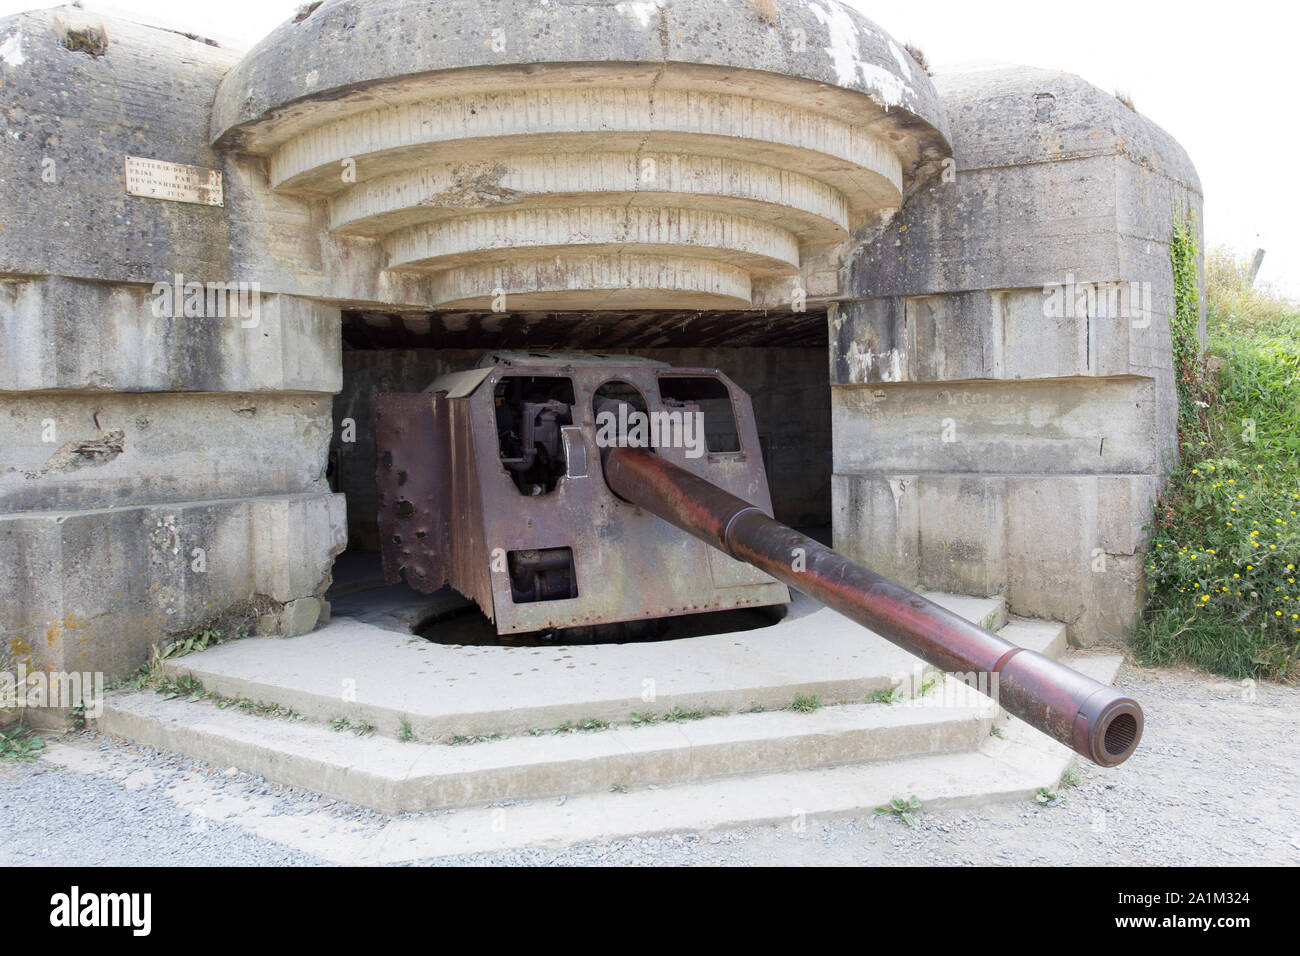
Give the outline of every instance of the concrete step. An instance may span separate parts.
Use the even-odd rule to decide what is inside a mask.
[[[302,787],[388,813],[412,812],[604,791],[611,787],[665,786],[734,775],[797,770],[974,750],[984,741],[999,710],[994,703],[956,681],[948,681],[912,701],[824,707],[811,713],[784,712],[740,714],[646,725],[528,735],[461,745],[405,743],[379,736],[362,736],[303,721],[277,720],[219,708],[209,701],[167,700],[152,691],[111,695],[97,726],[100,732],[189,756],[217,766],[235,766],[279,783]]]
[[[553,846],[667,833],[699,833],[727,827],[779,824],[801,827],[816,818],[869,814],[893,798],[916,796],[925,810],[977,805],[999,800],[1032,799],[1038,788],[1054,789],[1074,756],[1068,749],[1013,718],[999,718],[1004,737],[985,736],[978,749],[964,753],[920,756],[877,763],[732,776],[668,786],[637,786],[541,800],[511,800],[498,805],[400,818],[388,824],[380,841],[365,829],[317,835],[312,827],[290,826],[272,832],[306,852],[325,852],[314,840],[327,841],[330,856],[359,866],[535,846]],[[1119,656],[1069,653],[1066,663],[1104,683],[1112,682],[1122,662]],[[335,780],[345,779],[354,768],[340,767]],[[371,740],[394,748],[400,744]]]
[[[447,646],[339,616],[314,633],[291,639],[250,638],[164,663],[170,676],[193,675],[209,692],[288,707],[320,725],[340,717],[374,726],[378,734],[398,739],[405,724],[422,743],[471,736],[509,735],[593,719],[621,723],[642,712],[780,710],[799,696],[817,696],[822,703],[860,703],[900,682],[916,684],[921,661],[840,615],[797,593],[785,620],[757,630],[662,642],[544,647]],[[1007,621],[1003,599],[930,594],[932,599],[968,619],[996,630]]]
[[[1066,626],[1058,622],[1012,617],[996,632],[1002,637],[1014,644],[1036,651],[1054,659],[1059,659],[1066,650],[1068,643]]]
[[[565,675],[577,666],[550,667],[550,675],[575,698],[565,702],[557,688],[522,712],[510,707],[453,714],[445,700],[421,698],[430,676],[411,666],[399,680],[393,666],[431,649],[443,663],[462,665],[441,684],[467,694],[455,682],[466,681],[478,701],[520,673],[505,671],[525,648],[448,648],[396,637],[350,626],[338,629],[342,637],[362,635],[355,645],[326,644],[315,635],[289,640],[249,640],[169,663],[173,676],[189,673],[202,681],[205,690],[300,709],[304,700],[317,718],[292,721],[252,715],[205,700],[166,700],[152,691],[111,695],[98,726],[106,734],[181,753],[218,766],[234,765],[272,780],[393,813],[585,793],[615,787],[668,786],[741,774],[759,774],[975,751],[1001,714],[995,704],[958,681],[937,677],[913,658],[834,613],[795,605],[796,626],[785,637],[803,636],[817,667],[800,671],[805,655],[790,654],[786,641],[752,641],[755,632],[652,644],[550,649],[552,664],[595,656],[607,667],[578,686]],[[721,656],[737,665],[696,676],[692,691],[646,701],[599,696],[600,681],[611,679],[609,654],[630,651],[644,673],[675,673],[672,666],[701,668]],[[425,705],[424,712],[323,696],[311,683],[333,673],[340,689],[362,690],[372,685],[342,676],[367,663],[354,656],[358,651],[391,677],[389,696]],[[1063,646],[1063,625],[1018,620],[1002,630],[1026,646],[1054,652]],[[846,658],[858,664],[857,673],[810,681],[842,655],[843,624],[851,628],[853,639],[879,652],[879,659]],[[1001,601],[940,596],[948,605],[993,624],[1004,613]],[[802,713],[784,709],[795,695],[821,690],[826,702],[847,688],[853,702]],[[331,730],[325,722],[335,718],[395,722],[394,736]],[[576,723],[602,711],[617,725],[593,732],[555,730],[546,720]],[[454,745],[427,733],[433,727],[474,727],[478,742]],[[676,706],[703,716],[632,726],[633,714],[665,715]],[[786,659],[786,684],[762,673],[774,652]],[[716,703],[736,703],[739,687],[746,712],[722,714]],[[868,702],[867,692],[889,689],[894,703]],[[612,675],[638,686],[626,660]],[[305,645],[316,651],[306,672],[296,649]],[[393,739],[404,720],[414,733],[413,742]],[[754,698],[776,702],[773,710],[755,714]],[[486,663],[465,664],[486,649]],[[265,684],[254,684],[248,675],[255,671]]]

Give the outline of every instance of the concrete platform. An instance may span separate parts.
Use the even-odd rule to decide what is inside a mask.
[[[381,734],[397,738],[405,720],[418,742],[434,742],[452,737],[518,733],[589,719],[626,723],[633,713],[668,711],[782,709],[797,696],[817,696],[822,703],[861,702],[900,683],[919,683],[921,661],[836,613],[797,593],[786,618],[768,628],[682,640],[614,645],[523,647],[446,646],[342,617],[313,633],[290,639],[247,639],[165,663],[170,676],[193,675],[212,693],[283,705],[320,724],[339,717],[372,725]],[[932,600],[994,631],[1007,621],[1003,599],[930,594]],[[1063,629],[1049,625],[1055,636],[1063,644]],[[1025,640],[1052,640],[1026,632]]]
[[[871,811],[895,797],[916,795],[927,806],[949,806],[1031,795],[1040,787],[1054,787],[1073,756],[1068,750],[1005,714],[990,701],[949,677],[933,682],[922,662],[833,612],[798,596],[785,620],[763,629],[673,641],[546,648],[440,645],[345,617],[312,634],[290,639],[248,639],[165,663],[171,676],[194,675],[207,691],[293,708],[300,720],[255,716],[202,699],[165,699],[152,691],[111,694],[97,726],[105,734],[254,774],[390,814],[422,814],[395,823],[426,856],[781,821]],[[938,603],[1051,657],[1066,653],[1064,624],[1007,618],[1002,600],[930,594]],[[1113,680],[1120,658],[1072,655],[1071,663],[1100,680]],[[357,847],[358,863],[402,860],[398,847]],[[664,715],[676,708],[701,713],[695,718],[635,724],[634,715]],[[327,726],[338,716],[378,728],[364,737]],[[817,696],[823,706],[808,713],[786,709],[796,696]],[[588,720],[609,721],[610,727],[583,732],[571,726]],[[893,704],[873,700],[874,691],[893,689]],[[396,740],[405,724],[415,739]]]
[[[857,765],[735,775],[668,786],[626,784],[627,792],[606,790],[550,799],[512,799],[504,804],[401,818],[388,825],[381,841],[361,827],[342,833],[337,827],[305,826],[295,818],[266,821],[262,834],[310,852],[322,852],[351,864],[379,864],[531,846],[561,846],[575,843],[673,832],[696,833],[739,825],[786,824],[799,828],[813,819],[870,813],[894,797],[916,796],[926,809],[954,808],[1003,800],[1030,799],[1039,787],[1054,789],[1075,755],[1018,720],[1003,715],[998,721],[1003,737],[984,735],[977,749],[961,753],[935,754]],[[1116,655],[1069,652],[1067,663],[1106,684],[1113,680],[1123,660]],[[351,738],[358,745],[404,746],[393,742]],[[334,780],[345,780],[353,768],[341,766]]]
[[[99,723],[99,729],[110,735],[193,756],[218,766],[233,765],[271,779],[393,814],[603,791],[611,787],[665,786],[743,773],[778,772],[974,750],[984,740],[998,711],[993,702],[956,682],[915,701],[834,706],[809,713],[786,711],[721,716],[644,726],[618,725],[605,730],[553,732],[458,745],[405,743],[382,737],[362,737],[306,722],[274,721],[201,702],[166,700],[153,692],[115,697]]]

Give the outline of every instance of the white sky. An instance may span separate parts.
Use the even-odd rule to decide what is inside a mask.
[[[886,2],[847,0],[901,42],[913,42],[925,53],[932,68],[990,59],[1075,72],[1103,89],[1127,91],[1140,112],[1174,135],[1190,153],[1204,187],[1207,238],[1210,245],[1228,244],[1244,256],[1261,246],[1267,250],[1261,278],[1300,298],[1300,199],[1291,163],[1300,153],[1300,124],[1296,124],[1297,56],[1294,46],[1300,21],[1296,6],[1286,0],[1238,0],[1227,7],[1205,3],[1137,0],[1091,0],[1086,4],[1033,0],[982,3],[975,0],[913,0]],[[292,14],[304,0],[114,0],[108,4],[87,0],[90,8],[179,27],[246,50]],[[0,0],[0,16],[49,5],[37,0]]]

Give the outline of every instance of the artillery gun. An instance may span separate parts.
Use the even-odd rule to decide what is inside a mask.
[[[477,368],[440,377],[422,393],[389,393],[376,396],[380,535],[386,577],[430,593],[448,584],[477,603],[502,634],[626,622],[736,608],[785,605],[792,586],[947,673],[978,673],[991,679],[978,681],[1007,711],[1102,766],[1116,766],[1134,753],[1143,729],[1143,713],[1136,701],[1037,652],[1019,647],[774,520],[750,397],[717,369],[681,368],[628,355],[496,353]]]

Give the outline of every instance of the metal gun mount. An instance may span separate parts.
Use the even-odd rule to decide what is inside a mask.
[[[774,520],[750,398],[716,369],[684,369],[629,356],[499,353],[481,368],[441,377],[421,394],[380,394],[376,400],[380,529],[386,578],[431,593],[447,583],[477,603],[503,634],[621,622],[724,609],[784,604],[793,586],[944,671],[998,675],[987,684],[1005,709],[1102,766],[1121,764],[1136,748],[1144,726],[1137,702],[1039,653],[1018,647]],[[634,411],[666,425],[701,415],[704,430],[698,441],[628,448],[626,426]],[[619,423],[614,441],[600,439],[612,413]]]

